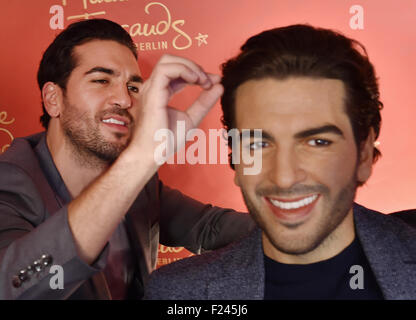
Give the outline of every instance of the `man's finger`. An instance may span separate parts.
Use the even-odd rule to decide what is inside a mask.
[[[210,79],[208,75],[203,69],[201,66],[190,60],[186,58],[169,54],[166,54],[162,56],[163,57],[159,60],[158,64],[182,64],[186,66],[193,71],[198,74],[200,79],[200,83],[199,84],[206,89],[208,89],[212,84]]]
[[[192,122],[195,127],[199,125],[199,124],[208,112],[215,104],[223,92],[223,88],[221,84],[215,84],[208,90],[204,90],[200,95],[196,101],[186,110],[186,112],[192,121]]]
[[[162,90],[166,88],[170,89],[174,94],[176,88],[174,88],[170,85],[176,86],[175,84],[181,83],[186,84],[195,84],[199,82],[199,75],[185,65],[171,64],[159,64],[154,70],[149,80],[150,80],[149,85],[155,90]]]
[[[207,75],[212,83],[213,84],[215,84],[220,83],[221,79],[221,76],[217,74],[207,73]]]

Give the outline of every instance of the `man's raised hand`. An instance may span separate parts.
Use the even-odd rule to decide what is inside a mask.
[[[178,121],[184,121],[186,132],[191,129],[197,126],[222,94],[223,89],[220,83],[220,76],[204,72],[202,68],[193,62],[185,58],[171,55],[164,55],[158,62],[148,80],[142,85],[140,93],[140,103],[138,113],[136,128],[132,142],[133,144],[138,143],[141,147],[145,146],[146,152],[154,152],[158,143],[154,139],[156,132],[161,129],[170,129],[175,135]],[[200,86],[203,90],[193,103],[184,111],[182,111],[169,107],[168,104],[173,95],[177,93],[187,85],[195,85]],[[175,146],[172,146],[171,151],[174,152],[185,144],[184,137],[179,139],[175,136]]]

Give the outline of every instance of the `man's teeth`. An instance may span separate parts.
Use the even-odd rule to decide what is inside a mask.
[[[124,127],[125,123],[126,122],[121,121],[111,118],[103,120],[104,123],[111,123],[121,125],[123,125]]]
[[[269,199],[271,203],[275,206],[279,208],[288,210],[293,209],[297,209],[305,206],[308,205],[314,201],[318,196],[319,195],[314,195],[310,196],[301,200],[292,202],[284,202],[272,199]]]

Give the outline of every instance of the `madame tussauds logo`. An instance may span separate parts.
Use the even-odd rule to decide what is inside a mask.
[[[171,43],[174,48],[178,50],[183,50],[189,48],[192,44],[192,39],[186,32],[181,29],[185,24],[185,20],[181,19],[173,20],[169,8],[165,5],[159,2],[151,2],[145,6],[144,10],[147,15],[151,15],[151,12],[156,12],[157,9],[161,10],[166,17],[154,24],[144,23],[136,23],[132,25],[123,24],[122,26],[127,29],[129,33],[133,38],[138,36],[141,37],[162,36],[166,34],[172,29],[176,34]],[[153,50],[168,49],[168,41],[154,41],[152,42],[138,42],[138,50]]]
[[[170,44],[175,50],[184,50],[192,46],[193,39],[188,33],[183,30],[185,23],[185,19],[174,19],[169,9],[165,4],[158,2],[150,2],[144,8],[144,12],[149,18],[150,22],[141,21],[133,24],[121,24],[129,33],[134,40],[140,40],[147,39],[151,41],[143,41],[135,42],[139,51],[158,50],[167,50]],[[130,12],[137,12],[137,8],[132,8],[133,4],[126,1],[128,0],[82,0],[82,9],[87,12],[68,16],[64,13],[70,9],[72,5],[76,5],[80,0],[76,1],[62,0],[62,5],[56,4],[51,6],[49,12],[51,15],[49,25],[52,30],[64,29],[65,19],[69,21],[81,19],[100,18],[104,18],[108,13],[106,9],[110,4],[119,5]],[[207,44],[208,35],[198,32],[198,36],[193,37],[198,41],[198,46]],[[169,36],[173,33],[173,40],[165,40]]]

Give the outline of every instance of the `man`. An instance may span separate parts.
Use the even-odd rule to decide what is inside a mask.
[[[146,296],[150,299],[416,299],[416,216],[414,210],[386,216],[353,203],[357,187],[363,185],[371,175],[372,166],[380,153],[373,145],[379,134],[381,105],[374,68],[368,59],[364,48],[359,43],[333,31],[304,25],[295,25],[266,31],[250,38],[242,47],[240,54],[223,65],[223,77],[224,93],[221,101],[224,115],[223,120],[226,129],[262,129],[262,139],[252,136],[241,141],[241,154],[249,153],[262,159],[262,172],[256,176],[243,175],[244,162],[235,165],[235,183],[240,187],[250,213],[258,227],[251,235],[225,248],[161,268],[151,275]]]
[[[174,133],[177,120],[185,121],[188,128],[196,126],[223,92],[219,76],[205,73],[201,68],[189,60],[169,55],[162,58],[147,81],[143,82],[137,62],[137,51],[129,35],[119,24],[103,19],[75,22],[55,38],[44,54],[38,72],[38,80],[42,95],[44,115],[40,118],[47,132],[15,140],[11,147],[0,157],[0,299],[108,299],[141,298],[148,275],[155,266],[159,239],[166,246],[185,246],[195,252],[220,247],[246,234],[254,225],[247,215],[240,214],[200,203],[164,186],[157,176],[157,171],[162,155],[156,154],[155,132],[160,129],[171,129]],[[198,85],[204,90],[185,113],[167,107],[170,97],[187,84]]]

